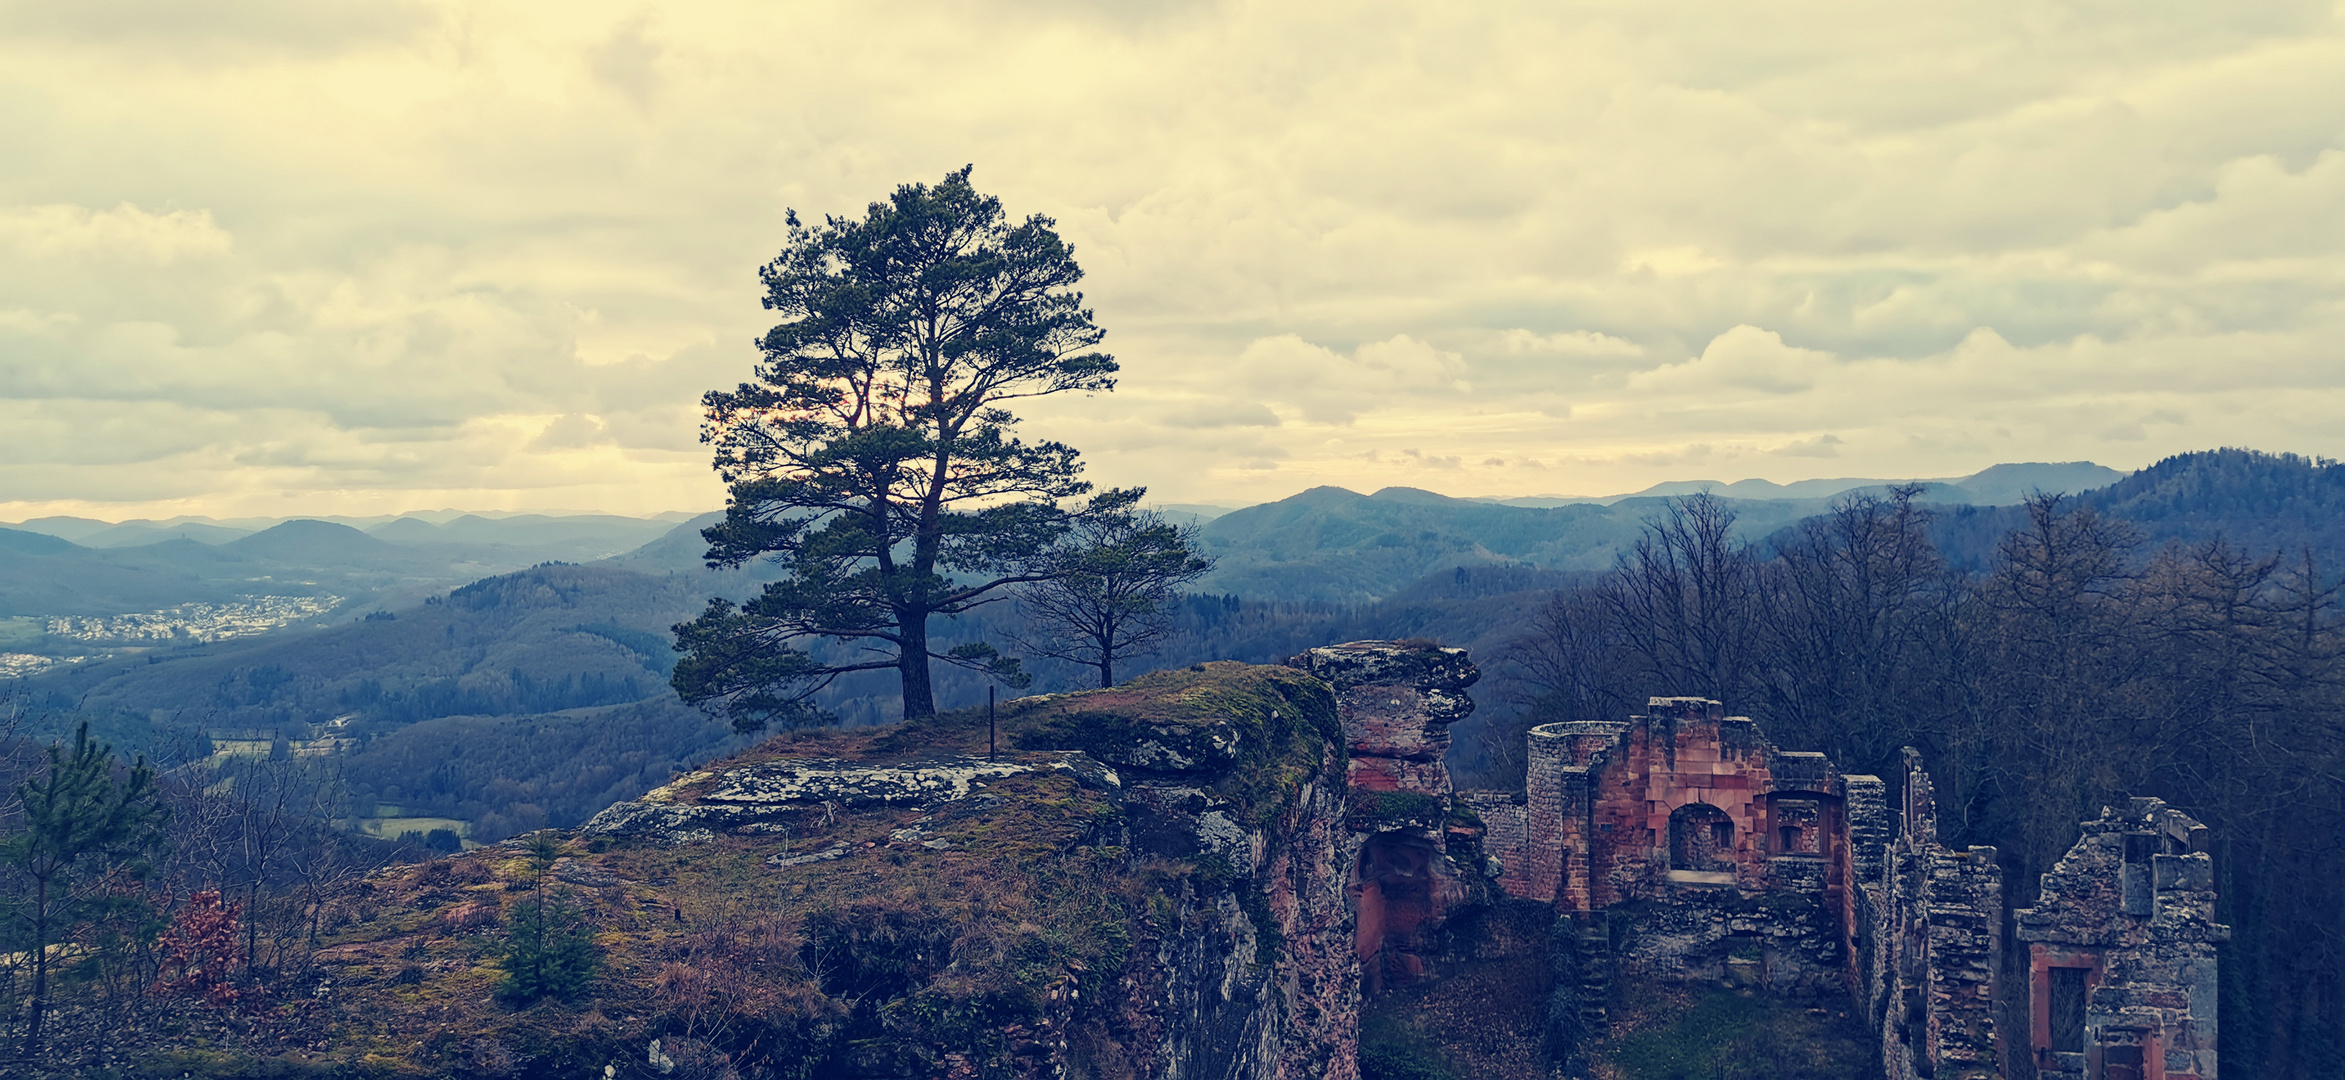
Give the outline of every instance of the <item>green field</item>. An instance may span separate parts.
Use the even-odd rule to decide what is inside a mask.
[[[470,823],[463,820],[438,817],[379,817],[358,819],[357,824],[362,832],[382,838],[392,839],[409,832],[425,835],[436,829],[449,829],[461,838],[469,838]],[[467,840],[467,847],[474,846]]]

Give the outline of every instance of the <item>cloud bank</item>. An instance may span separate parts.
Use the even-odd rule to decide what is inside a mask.
[[[698,393],[745,377],[764,323],[753,271],[781,241],[783,212],[838,213],[964,163],[1015,212],[1053,214],[1091,276],[1084,284],[1126,372],[1115,394],[1035,403],[1029,426],[1084,448],[1101,482],[1147,484],[1165,501],[1247,503],[1318,484],[1423,486],[1458,494],[1611,493],[1664,479],[1961,474],[1997,461],[2091,459],[2123,467],[2218,443],[2345,455],[2345,28],[2328,4],[1995,3],[1922,8],[1811,1],[1742,9],[1703,4],[972,3],[900,6],[228,1],[199,21],[158,0],[63,5],[0,2],[0,465],[0,515],[390,512],[413,507],[703,509],[722,499],[695,434]]]

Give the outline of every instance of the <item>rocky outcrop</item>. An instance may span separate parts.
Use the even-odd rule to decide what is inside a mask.
[[[1345,826],[1346,785],[1335,698],[1322,681],[1293,669],[1219,663],[1145,676],[1118,688],[1005,702],[998,721],[1005,748],[996,758],[942,751],[968,734],[943,718],[889,731],[855,753],[790,753],[699,772],[597,816],[583,832],[617,842],[724,846],[747,840],[773,843],[763,865],[812,893],[863,877],[871,860],[986,853],[1018,819],[1074,816],[1080,826],[1008,867],[1012,891],[1055,890],[1063,908],[1102,912],[1099,934],[1129,938],[1113,971],[1084,973],[1075,959],[1038,1017],[971,1004],[946,1008],[1002,1013],[994,1029],[955,1036],[1011,1049],[986,1068],[1020,1076],[1126,1075],[1184,1080],[1356,1077],[1358,978],[1346,877],[1357,843]],[[979,1061],[970,1048],[928,1041],[897,1019],[845,1039],[861,1048],[837,1067],[870,1077],[926,1075],[932,1061]],[[895,939],[927,918],[915,907],[891,912],[880,938]],[[982,978],[1002,957],[954,955],[966,978]],[[883,837],[857,843],[851,827],[864,820],[886,823]],[[984,940],[1001,932],[983,924],[955,932],[961,940]],[[915,886],[919,862],[880,873]],[[906,1002],[936,992],[907,985]],[[869,947],[848,936],[848,956]]]
[[[1117,773],[1081,752],[1021,755],[1018,760],[990,760],[966,756],[887,764],[870,764],[830,759],[777,759],[720,771],[697,771],[631,802],[609,806],[580,829],[586,834],[656,836],[671,842],[687,842],[723,832],[755,834],[787,831],[784,823],[810,806],[854,810],[886,806],[928,806],[967,797],[991,781],[1042,770],[1061,770],[1087,787],[1113,791],[1122,785]]]
[[[1368,641],[1313,649],[1302,655],[1302,666],[1334,689],[1342,719],[1350,786],[1360,790],[1406,792],[1446,801],[1452,794],[1451,780],[1443,760],[1450,744],[1449,726],[1469,716],[1475,705],[1465,692],[1481,674],[1462,649],[1412,643]]]
[[[1177,860],[1199,868],[1186,887],[1163,893],[1163,918],[1153,920],[1126,973],[1121,1023],[1149,1053],[1139,1060],[1140,1074],[1173,1079],[1356,1077],[1358,969],[1350,951],[1352,918],[1343,887],[1350,839],[1343,828],[1345,794],[1335,701],[1324,683],[1292,670],[1218,663],[1144,677],[1120,688],[1015,702],[1011,716],[1021,747],[1074,746],[1121,774],[1126,841],[1135,859]]]
[[[1346,754],[1349,891],[1356,918],[1352,948],[1361,965],[1364,990],[1370,993],[1432,975],[1438,948],[1434,935],[1453,911],[1489,890],[1478,828],[1457,827],[1451,780],[1442,758],[1450,745],[1449,726],[1471,714],[1474,701],[1464,693],[1481,674],[1463,650],[1418,642],[1363,641],[1306,651],[1298,662],[1334,690]]]

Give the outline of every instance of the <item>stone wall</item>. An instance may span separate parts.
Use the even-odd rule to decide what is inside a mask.
[[[1509,895],[1545,902],[1582,921],[1599,917],[1619,928],[1619,950],[1608,959],[1627,975],[1668,980],[1745,982],[1800,996],[1834,992],[1846,981],[1845,884],[1848,878],[1840,777],[1822,754],[1779,751],[1745,718],[1725,716],[1718,702],[1697,698],[1654,698],[1645,713],[1619,722],[1573,722],[1540,726],[1530,733],[1528,780],[1519,817],[1487,794],[1472,797],[1489,828],[1502,871],[1497,880]]]
[[[1978,847],[1955,851],[1939,842],[1934,789],[1918,750],[1903,750],[1902,812],[1898,829],[1885,849],[1879,880],[1863,884],[1872,916],[1870,977],[1858,983],[1882,1032],[1885,1071],[1894,1079],[1927,1076],[1964,1080],[2004,1076],[2001,1038],[1995,1021],[2002,953],[2002,882],[1995,849]]]
[[[1621,722],[1548,724],[1529,732],[1527,789],[1518,797],[1483,791],[1459,797],[1482,821],[1498,884],[1508,895],[1549,904],[1584,927],[1608,926],[1614,946],[1600,958],[1581,947],[1580,961],[1610,964],[1623,978],[1754,986],[1789,995],[1848,993],[1880,1033],[1884,1073],[1895,1080],[1981,1080],[2006,1076],[2010,1057],[2030,1053],[2040,1076],[2104,1080],[2207,1080],[2214,1075],[2215,946],[2228,932],[2212,920],[2213,894],[2204,827],[2150,799],[2088,825],[2076,849],[2046,876],[2042,904],[2018,915],[2030,951],[2031,985],[2004,986],[2005,900],[1995,848],[1954,848],[1940,841],[1934,786],[1919,752],[1906,748],[1895,792],[1877,776],[1843,775],[1821,754],[1775,749],[1749,719],[1727,716],[1715,700],[1655,697],[1644,714]],[[2005,1000],[2033,1006],[2034,1032],[2006,1032],[1998,1023]]]
[[[1554,908],[1558,986],[1550,1052],[1569,1062],[1576,1039],[1603,1029],[1602,988],[1620,979],[1740,986],[1796,997],[1848,995],[1879,1032],[1883,1073],[1894,1080],[1980,1080],[2007,1077],[2010,1057],[2027,1054],[2039,1077],[2111,1080],[2214,1080],[2216,947],[2228,930],[2213,921],[2213,875],[2203,826],[2151,799],[2106,814],[2044,880],[2042,903],[2017,915],[2032,977],[2030,986],[2003,985],[2006,913],[1996,849],[1942,843],[1934,788],[1920,753],[1906,748],[1895,786],[1874,775],[1843,775],[1823,754],[1774,748],[1755,724],[1704,698],[1651,698],[1645,713],[1622,721],[1553,723],[1530,730],[1525,790],[1453,792],[1439,758],[1476,674],[1464,652],[1380,641],[1311,650],[1302,664],[1335,689],[1348,752],[1354,941],[1364,991],[1427,974],[1430,934],[1482,888]],[[2035,1030],[2023,1035],[1999,1026],[2005,1000],[2032,1004]]]
[[[2229,937],[2229,927],[2214,921],[2214,876],[2206,826],[2154,799],[2143,798],[2083,824],[2083,836],[2042,879],[2038,904],[2016,914],[2017,937],[2029,948],[2031,1027],[2029,1046],[2039,1077],[2122,1080],[2214,1080],[2217,1076],[2217,946]]]
[[[1488,790],[1470,790],[1457,793],[1456,803],[1482,824],[1481,848],[1485,858],[1484,870],[1507,896],[1523,896],[1529,891],[1525,860],[1528,841],[1529,810],[1525,799],[1519,794]]]

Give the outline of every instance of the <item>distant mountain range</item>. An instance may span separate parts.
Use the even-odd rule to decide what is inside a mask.
[[[1366,496],[1338,487],[1315,488],[1283,500],[1220,514],[1203,522],[1200,536],[1219,565],[1198,589],[1250,598],[1359,603],[1389,598],[1425,575],[1446,569],[1492,565],[1519,565],[1558,571],[1603,571],[1671,497],[1707,491],[1729,502],[1743,536],[1756,540],[1826,508],[1832,499],[1858,491],[1884,491],[1903,483],[1918,483],[1927,502],[1963,506],[2020,503],[2035,491],[2076,492],[2118,481],[2126,474],[2090,463],[1999,465],[1968,477],[1923,481],[1864,479],[1818,480],[1782,485],[1762,480],[1666,483],[1635,495],[1605,499],[1457,499],[1413,488],[1387,488]]]
[[[659,531],[628,551],[580,566],[495,565],[546,549],[467,541],[477,523],[284,521],[216,545],[189,538],[101,550],[35,531],[0,529],[0,659],[43,652],[88,658],[6,684],[46,738],[87,717],[122,747],[195,749],[210,729],[262,730],[299,738],[336,719],[364,743],[346,764],[366,796],[481,823],[489,833],[576,820],[727,744],[726,729],[683,707],[667,687],[669,624],[692,615],[710,595],[742,596],[773,568],[711,573],[700,562],[710,515],[632,526]],[[1666,504],[1656,495],[1543,507],[1454,498],[1403,487],[1364,494],[1320,487],[1289,498],[1205,517],[1201,532],[1220,567],[1180,610],[1183,639],[1150,664],[1225,658],[1268,661],[1328,640],[1425,635],[1489,652],[1520,633],[1552,588],[1604,568]],[[2150,544],[2224,537],[2260,556],[2312,545],[2345,555],[2345,465],[2226,449],[2177,457],[2075,496],[2077,503],[2131,523]],[[306,629],[209,640],[193,635],[114,643],[59,636],[33,615],[110,614],[265,596],[328,594],[352,598]],[[2058,469],[2093,479],[2092,466],[2018,466],[1939,483],[1938,541],[1959,566],[1983,570],[2001,538],[2027,516],[1994,493],[2049,486]],[[1867,480],[1825,496],[1725,496],[1746,539],[1759,545]],[[891,716],[893,686],[877,675],[842,681],[825,694],[826,704],[857,723]],[[998,634],[1018,617],[1007,604],[937,626],[940,643]],[[555,518],[506,526],[548,544],[569,543],[607,525]],[[950,670],[939,675],[939,698],[955,705],[984,699],[982,680]],[[608,758],[624,764],[609,776],[580,774],[575,762]],[[1068,672],[1047,671],[1040,689],[1070,686]]]
[[[2153,536],[2180,535],[2219,519],[2232,521],[2230,534],[2260,543],[2282,537],[2345,535],[2345,506],[2328,502],[2334,468],[2306,460],[2217,450],[2172,460],[2132,476],[2089,462],[2003,464],[1963,477],[1905,481],[1871,477],[1800,481],[1670,482],[1631,495],[1600,498],[1463,499],[1411,488],[1387,488],[1368,495],[1328,486],[1240,510],[1205,503],[1165,505],[1166,515],[1195,524],[1218,566],[1199,591],[1255,599],[1362,604],[1393,596],[1431,573],[1459,568],[1513,566],[1563,572],[1602,571],[1671,497],[1705,490],[1729,501],[1745,537],[1761,539],[1851,493],[1919,483],[1924,500],[1939,505],[1950,550],[1976,558],[1982,537],[2008,531],[2018,503],[2035,491],[2079,493],[2107,511],[2148,522]],[[0,618],[121,614],[257,596],[343,597],[330,622],[409,604],[468,581],[547,562],[594,563],[651,574],[702,573],[700,531],[718,515],[672,513],[640,518],[611,515],[478,514],[443,511],[371,518],[129,521],[52,517],[0,529]],[[30,647],[0,626],[0,652]]]
[[[49,517],[0,528],[0,617],[115,615],[154,611],[194,603],[220,604],[257,596],[341,597],[340,614],[351,618],[378,606],[400,606],[482,577],[548,562],[587,562],[628,552],[667,535],[692,515],[672,513],[642,519],[615,515],[469,514],[445,512],[369,519],[326,518],[104,522],[85,518]],[[0,651],[24,646],[0,641]]]
[[[1966,477],[1897,479],[1873,478],[1814,479],[1780,484],[1760,478],[1725,483],[1714,481],[1667,481],[1630,494],[1598,497],[1542,496],[1480,500],[1525,507],[1549,507],[1587,503],[1612,503],[1628,499],[1677,496],[1705,492],[1737,500],[1820,500],[1863,489],[1887,489],[1902,485],[1920,485],[1927,501],[1979,505],[2019,504],[2036,491],[2075,493],[2113,484],[2128,474],[2090,462],[1999,464]]]
[[[1864,489],[1886,490],[1901,485],[1920,485],[1925,501],[1979,505],[2019,504],[2036,491],[2074,493],[2111,485],[2128,474],[2090,462],[1999,464],[1966,477],[1913,479],[1861,478],[1815,479],[1782,484],[1762,479],[1723,482],[1706,480],[1664,482],[1636,492],[1604,496],[1547,495],[1512,497],[1476,497],[1466,500],[1529,508],[1547,508],[1585,504],[1610,504],[1633,499],[1677,496],[1705,492],[1736,500],[1822,500]],[[1241,509],[1223,504],[1161,504],[1154,508],[1177,522],[1202,524]]]
[[[639,518],[604,514],[474,513],[449,510],[391,516],[216,519],[192,517],[112,523],[89,518],[56,516],[33,519],[8,527],[59,537],[84,547],[103,549],[136,547],[171,539],[188,539],[210,544],[223,544],[296,521],[320,522],[343,526],[398,544],[482,544],[535,549],[558,549],[570,560],[599,558],[638,546],[695,515],[674,511]]]

